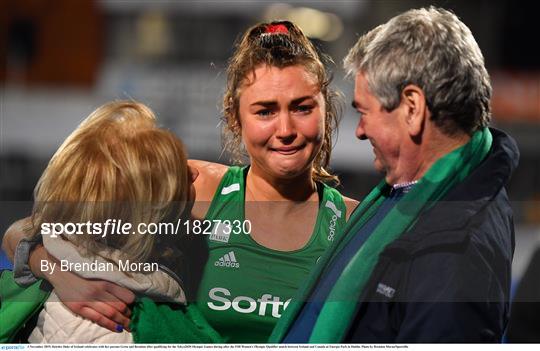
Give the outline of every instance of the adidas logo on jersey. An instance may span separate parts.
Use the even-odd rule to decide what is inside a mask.
[[[230,251],[230,252],[224,255],[216,261],[215,261],[214,265],[218,267],[224,267],[239,268],[240,266],[237,260],[233,251]]]

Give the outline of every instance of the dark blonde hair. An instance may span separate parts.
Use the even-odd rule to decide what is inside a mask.
[[[145,105],[132,101],[116,101],[101,106],[88,116],[64,142],[53,156],[38,182],[34,192],[35,203],[33,211],[33,235],[40,235],[40,225],[47,222],[66,223],[103,223],[108,219],[118,219],[132,224],[134,231],[139,223],[159,223],[169,216],[179,216],[189,196],[189,181],[186,152],[180,140],[171,132],[157,127],[154,113]],[[83,250],[82,254],[86,256],[105,250],[118,249],[126,259],[142,262],[149,257],[154,245],[153,235],[146,234],[108,235],[102,239],[100,235],[84,234],[63,236]]]
[[[314,161],[313,172],[313,178],[318,181],[339,183],[338,177],[327,171],[331,155],[332,146],[332,136],[338,125],[341,110],[338,101],[339,94],[330,87],[331,78],[327,73],[323,60],[330,62],[328,57],[319,55],[315,47],[296,25],[287,21],[277,21],[269,23],[260,23],[248,29],[236,45],[235,51],[228,64],[226,90],[223,100],[223,129],[225,149],[231,153],[233,162],[241,162],[242,156],[246,156],[241,150],[241,129],[239,111],[240,90],[247,76],[255,71],[258,66],[264,65],[282,68],[296,65],[300,65],[308,72],[315,76],[325,101],[326,108],[324,137],[321,148]]]

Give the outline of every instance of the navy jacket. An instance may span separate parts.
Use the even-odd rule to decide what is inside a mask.
[[[512,211],[504,187],[517,165],[519,154],[515,141],[501,131],[491,129],[494,138],[492,149],[487,157],[469,177],[449,192],[442,201],[420,216],[415,226],[384,250],[357,307],[357,313],[343,342],[366,343],[447,343],[500,342],[508,321],[511,277],[511,265],[514,248],[514,232]]]

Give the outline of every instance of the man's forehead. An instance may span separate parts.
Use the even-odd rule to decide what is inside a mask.
[[[353,101],[353,106],[357,107],[359,106],[364,97],[365,91],[364,85],[363,87],[364,82],[363,78],[359,72],[355,76],[354,92]]]
[[[380,100],[372,93],[367,80],[367,75],[361,72],[356,74],[355,79],[353,106],[357,109],[369,110],[382,108]]]
[[[366,74],[362,71],[360,71],[356,73],[355,78],[355,90],[362,88],[367,89],[367,78]]]
[[[355,75],[355,82],[354,91],[355,99],[361,98],[365,99],[368,96],[373,95],[369,87],[369,86],[366,74],[360,71],[360,72]]]

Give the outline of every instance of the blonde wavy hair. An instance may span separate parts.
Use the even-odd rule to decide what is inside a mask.
[[[171,132],[157,127],[154,113],[143,104],[133,101],[115,101],[103,105],[90,114],[64,142],[53,156],[38,182],[34,192],[35,203],[32,215],[33,236],[40,235],[41,224],[46,222],[65,223],[103,223],[109,218],[131,223],[135,231],[139,223],[157,223],[167,219],[178,218],[188,200],[190,186],[185,148],[179,139]],[[110,234],[103,238],[99,235],[85,233],[62,236],[78,246],[84,256],[96,255],[104,250],[119,250],[125,259],[142,262],[150,256],[154,245],[153,235],[136,233],[127,235]]]

